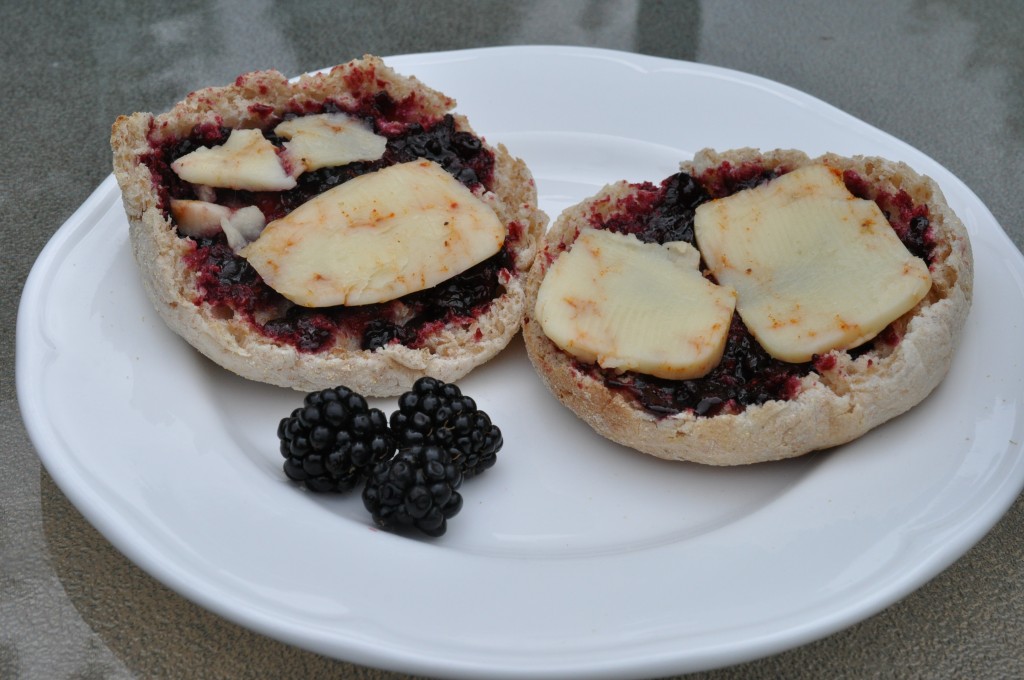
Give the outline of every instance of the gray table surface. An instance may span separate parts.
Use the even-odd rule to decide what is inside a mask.
[[[1019,248],[1024,241],[1024,39],[1024,4],[1015,0],[855,0],[848,2],[642,2],[341,2],[199,1],[49,0],[33,3],[5,0],[0,6],[0,48],[3,70],[0,214],[2,297],[0,325],[0,678],[242,677],[325,677],[398,678],[403,676],[331,660],[260,636],[206,612],[160,585],[113,549],[77,512],[43,469],[22,425],[14,384],[16,310],[26,275],[47,240],[110,172],[109,129],[117,115],[137,110],[163,110],[193,88],[232,81],[242,71],[272,67],[292,75],[370,53],[384,55],[512,44],[573,44],[617,49],[731,67],[802,89],[904,140],[948,167],[981,197]],[[817,677],[1024,677],[1024,499],[1019,499],[989,534],[956,563],[910,596],[862,623],[795,650],[702,674],[707,678]]]

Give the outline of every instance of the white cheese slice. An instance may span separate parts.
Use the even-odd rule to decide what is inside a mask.
[[[250,206],[234,209],[218,204],[201,200],[179,199],[170,200],[170,209],[178,230],[181,234],[195,238],[209,238],[223,231],[230,247],[236,252],[257,238],[266,224],[265,217],[258,207]]]
[[[266,225],[265,217],[257,206],[249,206],[232,211],[230,215],[221,220],[221,227],[225,234],[229,246],[236,254],[247,245],[257,239]]]
[[[208,148],[202,147],[178,159],[171,164],[172,170],[183,180],[194,184],[212,187],[257,191],[278,191],[290,189],[296,186],[296,180],[286,172],[275,146],[258,130],[233,129],[223,145]]]
[[[214,203],[200,200],[180,199],[171,198],[170,203],[170,211],[178,230],[182,235],[194,238],[209,238],[222,231],[221,220],[230,217],[231,211],[228,207]]]
[[[630,235],[584,228],[567,253],[560,255],[547,272],[538,292],[535,315],[544,332],[557,346],[583,361],[611,369],[630,370],[668,379],[689,379],[704,376],[721,361],[735,304],[734,291],[711,283],[698,270],[700,254],[688,243],[647,244]]]
[[[802,362],[835,349],[850,349],[870,340],[894,320],[914,307],[929,291],[932,279],[925,263],[905,249],[876,203],[850,195],[838,173],[822,164],[800,168],[763,185],[699,206],[695,214],[696,240],[706,264],[719,282],[734,288],[738,293],[737,310],[747,327],[771,356],[789,362]]]
[[[319,195],[266,227],[260,237],[241,251],[269,286],[297,304],[308,307],[369,304],[386,301],[439,284],[498,252],[504,241],[506,229],[492,209],[434,162],[419,159],[360,176]]]
[[[274,134],[289,140],[284,144],[286,160],[292,168],[292,176],[325,167],[339,166],[358,161],[371,161],[380,159],[385,153],[387,139],[373,132],[369,125],[344,113],[326,113],[298,117],[282,122],[274,128]]]

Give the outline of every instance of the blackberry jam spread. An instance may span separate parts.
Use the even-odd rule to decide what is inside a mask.
[[[505,291],[501,283],[502,272],[515,271],[509,247],[521,230],[513,223],[504,246],[497,254],[439,285],[383,303],[352,307],[307,308],[295,305],[267,285],[249,263],[230,249],[223,234],[195,239],[196,245],[185,262],[197,274],[198,304],[210,305],[216,315],[245,318],[262,335],[306,353],[326,351],[340,342],[369,351],[394,342],[415,348],[422,345],[429,335],[448,322],[474,319]],[[287,113],[281,120],[309,114],[341,112],[362,119],[387,140],[385,153],[379,160],[358,162],[301,173],[294,188],[284,191],[252,191],[216,189],[216,202],[232,208],[257,205],[268,222],[282,217],[314,197],[353,178],[393,165],[423,158],[434,161],[469,189],[488,188],[493,178],[494,156],[473,133],[457,130],[451,114],[433,121],[414,120],[404,104],[384,93],[344,110],[332,101]],[[172,199],[199,199],[195,186],[178,178],[170,163],[200,147],[224,144],[232,130],[214,125],[198,125],[187,138],[160,142],[142,159],[153,175],[165,215]],[[279,147],[286,141],[264,131],[264,136]]]
[[[705,377],[688,380],[669,380],[634,372],[616,372],[591,364],[578,363],[577,367],[612,389],[620,390],[632,396],[641,407],[660,417],[689,411],[701,417],[742,412],[746,407],[774,400],[787,400],[796,397],[801,378],[812,372],[829,370],[835,363],[835,357],[823,356],[804,363],[787,363],[771,357],[747,329],[738,314],[734,314],[721,362]],[[753,162],[735,166],[727,162],[696,177],[680,172],[659,184],[647,183],[635,185],[630,195],[618,201],[610,215],[591,214],[591,227],[634,235],[643,242],[658,243],[685,241],[696,247],[694,228],[695,210],[702,203],[760,185],[785,173],[785,169],[765,168]],[[876,202],[901,240],[912,254],[931,264],[934,241],[929,231],[928,205],[916,205],[905,191],[894,194],[878,191],[855,172],[847,171],[843,177],[847,189],[855,196]],[[900,338],[891,325],[873,340],[848,352],[854,356],[865,354],[879,343],[896,344]]]

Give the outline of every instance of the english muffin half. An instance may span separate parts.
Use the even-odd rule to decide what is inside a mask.
[[[972,301],[973,263],[968,234],[934,181],[899,162],[873,157],[808,156],[800,151],[739,149],[720,152],[704,149],[661,184],[618,182],[562,213],[545,238],[527,283],[527,312],[523,332],[530,360],[551,392],[598,433],[618,443],[661,458],[717,465],[737,465],[788,458],[849,442],[919,403],[945,378]]]
[[[498,354],[519,329],[525,306],[525,277],[548,219],[538,208],[534,181],[526,165],[501,146],[490,146],[454,108],[456,101],[411,77],[401,76],[376,57],[368,56],[323,72],[290,80],[274,70],[248,73],[229,85],[195,91],[164,114],[140,113],[119,117],[112,129],[113,165],[130,225],[130,241],[147,295],[168,326],[217,364],[245,378],[306,391],[344,384],[368,396],[396,396],[425,374],[451,382]]]

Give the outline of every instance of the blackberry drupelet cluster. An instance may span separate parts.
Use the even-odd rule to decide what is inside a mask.
[[[295,409],[289,417],[282,419],[278,428],[281,454],[285,457],[284,472],[293,481],[304,483],[310,490],[318,492],[339,492],[351,489],[363,482],[374,464],[389,459],[396,449],[394,438],[388,428],[386,415],[378,409],[369,407],[364,397],[345,387],[341,386],[307,394],[302,407]]]
[[[414,529],[432,538],[446,533],[448,521],[462,508],[461,484],[496,464],[496,454],[503,444],[500,429],[456,386],[428,377],[419,379],[411,390],[398,397],[399,409],[392,413],[390,423],[381,410],[369,407],[362,396],[343,386],[308,394],[303,405],[279,423],[278,431],[286,476],[316,492],[344,492],[363,483],[362,500],[377,525],[386,530]]]
[[[364,506],[370,511],[376,524],[382,528],[390,530],[412,527],[431,537],[443,535],[447,528],[447,521],[460,511],[463,501],[458,489],[464,480],[461,469],[453,460],[453,451],[434,445],[414,445],[402,449],[391,459],[375,465],[362,494]]]
[[[456,461],[468,479],[494,465],[497,452],[503,444],[500,429],[492,423],[487,413],[478,410],[475,401],[462,393],[456,385],[444,383],[433,378],[427,377],[418,380],[411,390],[402,395],[398,402],[399,410],[392,413],[390,420],[391,429],[400,445],[437,444],[453,450]]]

